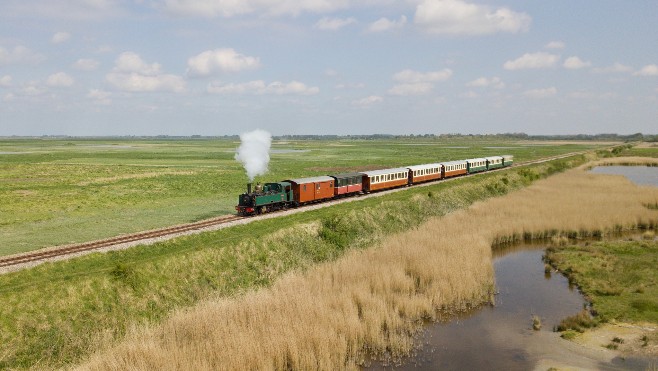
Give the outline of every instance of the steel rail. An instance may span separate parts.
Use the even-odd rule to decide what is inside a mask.
[[[152,238],[163,237],[189,231],[197,230],[242,219],[244,218],[233,214],[197,222],[131,234],[95,241],[78,244],[68,245],[56,248],[51,248],[0,258],[0,268],[62,256],[87,251],[94,250],[125,243],[139,241]]]
[[[170,236],[185,232],[192,231],[223,224],[242,219],[256,219],[269,213],[260,216],[244,217],[236,215],[227,215],[204,220],[187,224],[183,224],[175,226],[119,236],[101,240],[48,248],[4,257],[0,257],[0,269],[27,263],[40,261],[44,260],[83,252],[96,250],[121,244],[140,241],[154,238]],[[530,161],[518,162],[510,166],[491,170],[496,171],[542,163],[550,161],[585,154],[592,150],[586,150],[587,151],[574,152],[566,154],[557,155]],[[384,195],[394,191],[399,191],[405,189],[406,187],[377,192],[377,195]],[[334,203],[342,202],[346,199],[332,199],[325,203],[326,207]],[[413,185],[410,187],[431,185],[436,182],[432,181]],[[490,171],[472,174],[468,174],[459,178],[489,173]]]

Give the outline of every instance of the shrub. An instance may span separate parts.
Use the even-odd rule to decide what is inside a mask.
[[[572,330],[583,333],[585,329],[595,327],[597,323],[595,319],[592,318],[587,310],[583,310],[575,315],[563,319],[557,327],[557,331],[562,332],[569,330]]]

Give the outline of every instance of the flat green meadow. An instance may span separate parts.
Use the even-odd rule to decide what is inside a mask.
[[[212,297],[229,297],[270,285],[281,275],[340,257],[349,249],[367,248],[393,233],[415,228],[428,219],[462,209],[476,201],[505,194],[547,176],[584,163],[587,156],[576,157],[443,182],[386,195],[285,216],[120,251],[93,254],[0,275],[0,368],[67,367],[122,339],[132,326],[158,323],[172,313]],[[2,252],[25,251],[44,245],[96,238],[231,213],[238,194],[244,190],[247,179],[241,165],[232,158],[239,142],[228,140],[143,140],[99,141],[79,140],[13,140],[0,142],[1,161]],[[256,180],[265,181],[370,168],[398,166],[500,154],[514,154],[516,163],[536,158],[602,147],[609,144],[554,144],[473,138],[446,141],[415,138],[402,140],[354,140],[274,142],[269,175]]]
[[[242,166],[234,158],[239,139],[124,139],[46,138],[18,139],[5,138],[0,141],[0,256],[28,251],[50,246],[87,241],[234,213],[237,196],[246,189],[247,177]],[[269,172],[255,181],[270,181],[340,172],[392,167],[512,153],[517,162],[553,155],[597,148],[606,144],[593,142],[555,143],[509,140],[494,137],[418,138],[400,139],[355,140],[349,139],[333,140],[273,141]]]

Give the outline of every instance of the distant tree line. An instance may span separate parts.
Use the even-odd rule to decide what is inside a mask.
[[[474,134],[450,133],[446,134],[408,134],[404,135],[382,134],[354,135],[288,135],[272,136],[276,140],[367,140],[390,139],[414,139],[418,138],[427,139],[457,139],[462,138],[485,139],[501,139],[534,140],[542,141],[549,140],[584,141],[615,141],[630,142],[635,141],[654,142],[658,142],[658,134],[654,135],[647,135],[640,133],[625,135],[607,133],[590,135],[586,134],[562,135],[529,135],[525,133]],[[60,139],[71,138],[93,140],[122,139],[146,139],[176,140],[193,139],[216,139],[239,140],[239,135],[207,136],[198,135],[182,136],[159,135],[153,136],[136,136],[132,135],[120,136],[87,136],[83,137],[60,135],[43,135],[38,138],[55,139]],[[35,138],[27,136],[17,136],[6,136],[3,138]]]
[[[361,140],[394,139],[411,139],[415,138],[438,139],[476,138],[483,139],[491,138],[496,139],[539,140],[543,141],[548,140],[587,141],[620,141],[624,142],[637,141],[658,142],[658,135],[645,135],[641,133],[637,133],[628,135],[623,135],[608,133],[591,135],[585,134],[563,135],[529,135],[525,133],[478,134],[469,134],[452,133],[448,134],[413,134],[403,135],[381,134],[359,135],[291,135],[275,136],[274,139],[279,140],[334,140],[339,139],[344,140],[348,139]]]

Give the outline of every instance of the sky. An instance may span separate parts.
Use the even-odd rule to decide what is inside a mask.
[[[0,136],[79,135],[231,135],[262,128],[276,135],[349,134],[475,134],[520,133],[550,135],[616,133],[658,134],[658,0],[554,0],[548,1],[490,0],[0,0]]]

